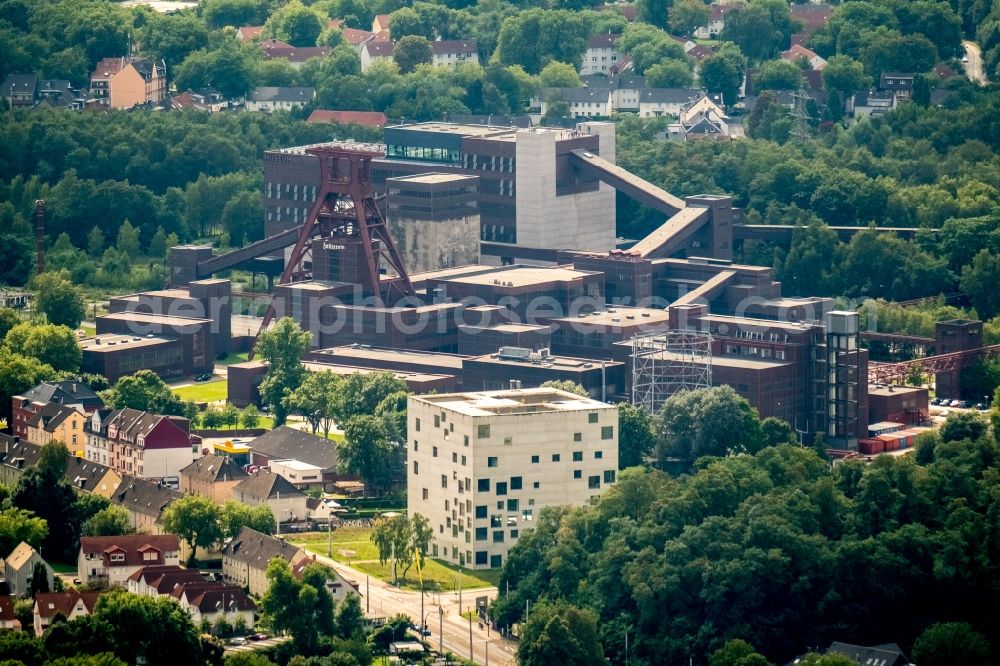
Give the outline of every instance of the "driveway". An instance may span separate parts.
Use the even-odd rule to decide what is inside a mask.
[[[963,44],[968,62],[964,63],[967,75],[970,79],[984,85],[988,83],[983,69],[983,65],[980,47],[976,43],[969,41],[963,41]]]

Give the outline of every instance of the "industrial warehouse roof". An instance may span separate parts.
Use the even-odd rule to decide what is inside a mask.
[[[121,312],[119,313],[112,313],[98,317],[99,320],[129,321],[143,324],[168,326],[177,329],[184,329],[212,323],[211,319],[162,315],[134,312]]]
[[[124,348],[151,347],[166,344],[176,343],[177,339],[157,336],[135,336],[115,334],[101,334],[88,339],[80,340],[80,345],[83,351],[99,353],[110,353],[120,351]]]

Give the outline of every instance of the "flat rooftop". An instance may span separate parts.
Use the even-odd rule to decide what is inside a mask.
[[[441,122],[426,122],[391,126],[387,128],[422,132],[456,134],[462,136],[483,137],[497,134],[512,133],[518,128],[507,126],[498,126],[467,124],[456,124]]]
[[[582,271],[562,266],[543,267],[515,266],[507,268],[497,268],[493,270],[474,274],[457,275],[446,279],[448,282],[478,285],[489,285],[509,287],[523,287],[559,281],[566,281],[577,280],[596,273],[589,271]]]
[[[283,289],[289,289],[309,291],[325,291],[345,287],[354,287],[353,283],[334,281],[309,280],[307,281],[294,282],[276,285]]]
[[[422,402],[465,415],[482,417],[519,414],[588,411],[599,409],[616,409],[612,405],[564,391],[550,388],[532,388],[509,390],[459,393],[415,397],[411,398],[414,402]]]
[[[100,316],[97,320],[107,320],[128,321],[149,324],[157,324],[165,326],[178,327],[184,327],[195,326],[212,323],[211,319],[153,314],[134,312],[123,312],[119,313],[112,313]]]
[[[120,351],[124,348],[153,347],[177,342],[177,339],[150,335],[144,336],[136,336],[113,334],[102,334],[80,340],[80,345],[83,351],[102,353]]]
[[[813,324],[796,322],[787,322],[747,317],[741,317],[722,315],[708,314],[698,316],[698,321],[731,325],[731,334],[740,328],[752,329],[756,331],[768,329],[778,329],[797,332],[807,331],[814,326]]]
[[[278,464],[289,469],[302,472],[317,471],[323,471],[321,467],[295,459],[283,459],[281,460],[274,460],[270,461],[270,464]]]
[[[377,372],[391,372],[397,379],[424,382],[454,380],[455,376],[446,374],[436,374],[367,368],[331,363],[324,363],[313,361],[303,361],[302,366],[309,371],[316,372],[328,370],[338,375],[347,376],[354,374],[371,374]]]
[[[587,359],[568,357],[548,356],[543,359],[532,360],[501,357],[498,352],[474,357],[469,357],[469,361],[479,362],[498,365],[531,368],[539,368],[561,370],[569,372],[582,372],[602,368],[602,360]],[[604,360],[603,364],[605,368],[610,368],[624,365],[617,361]]]
[[[434,173],[427,173],[407,176],[394,177],[386,180],[391,183],[400,182],[427,184],[458,183],[467,182],[473,182],[478,180],[478,176],[458,174]]]
[[[555,321],[578,323],[590,325],[600,325],[616,327],[635,325],[665,325],[669,323],[669,313],[666,309],[635,307],[611,307],[604,310],[579,315],[556,318]]]
[[[791,366],[791,362],[786,361],[768,360],[764,360],[738,356],[712,356],[710,362],[713,367],[725,368],[742,369],[761,370]],[[663,351],[654,353],[654,357],[667,361],[684,361],[686,357],[672,352]]]
[[[186,289],[163,289],[159,290],[151,290],[119,297],[114,297],[115,300],[137,301],[143,297],[147,297],[154,298],[158,297],[163,298],[191,298],[189,291]]]
[[[868,392],[869,396],[878,396],[882,397],[912,394],[927,393],[927,389],[920,387],[896,386],[869,385]]]
[[[477,331],[493,331],[505,333],[522,333],[542,331],[551,331],[550,326],[538,324],[529,324],[503,323],[489,326],[478,326],[467,324],[460,325],[458,329],[471,329]]]
[[[465,357],[457,355],[437,352],[426,352],[374,347],[363,345],[345,345],[341,346],[317,350],[309,353],[315,358],[320,355],[328,358],[330,362],[336,362],[340,360],[350,360],[354,362],[369,360],[379,360],[389,362],[422,364],[423,365],[435,365],[447,370],[460,370]]]

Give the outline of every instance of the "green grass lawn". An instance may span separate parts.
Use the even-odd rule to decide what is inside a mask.
[[[91,337],[95,336],[96,332],[96,327],[91,325],[81,325],[80,328],[84,333],[87,337]]]
[[[216,360],[216,363],[222,365],[230,365],[232,364],[246,362],[248,354],[247,352],[243,352],[239,353],[230,353],[224,358],[220,360]]]
[[[73,575],[77,574],[78,568],[77,563],[66,563],[49,560],[48,563],[56,574]]]
[[[473,571],[463,567],[460,574],[458,567],[428,558],[423,569],[424,589],[428,591],[438,590],[447,591],[456,589],[457,577],[460,576],[463,589],[472,589],[498,585],[500,574],[500,570]],[[386,581],[391,581],[391,566],[388,561],[383,565],[376,561],[364,561],[350,564],[355,568],[368,574]],[[398,580],[400,588],[415,590],[421,589],[420,581],[415,563],[407,573],[405,579]],[[398,567],[398,573],[402,576],[402,567]]]
[[[226,399],[228,394],[228,384],[227,380],[220,380],[201,383],[195,383],[191,385],[172,390],[177,396],[183,400],[192,400],[196,402],[213,402]]]
[[[370,541],[371,528],[346,527],[335,530],[333,538],[332,559],[342,562],[381,580],[390,581],[392,577],[390,563],[379,564],[377,547]],[[474,571],[458,567],[428,558],[422,571],[425,590],[453,590],[457,584],[457,576],[461,576],[463,590],[498,585],[500,570]],[[298,538],[291,542],[311,552],[323,555],[327,554],[327,535],[323,533],[312,533]],[[415,564],[408,571],[405,579],[398,581],[404,589],[420,589],[420,579]],[[356,552],[356,557],[348,558],[340,554],[337,550],[350,550]],[[402,575],[402,567],[398,567],[398,573]]]

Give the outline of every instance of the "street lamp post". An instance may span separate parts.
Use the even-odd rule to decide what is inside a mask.
[[[443,653],[443,620],[444,612],[443,607],[439,605],[439,653]]]

